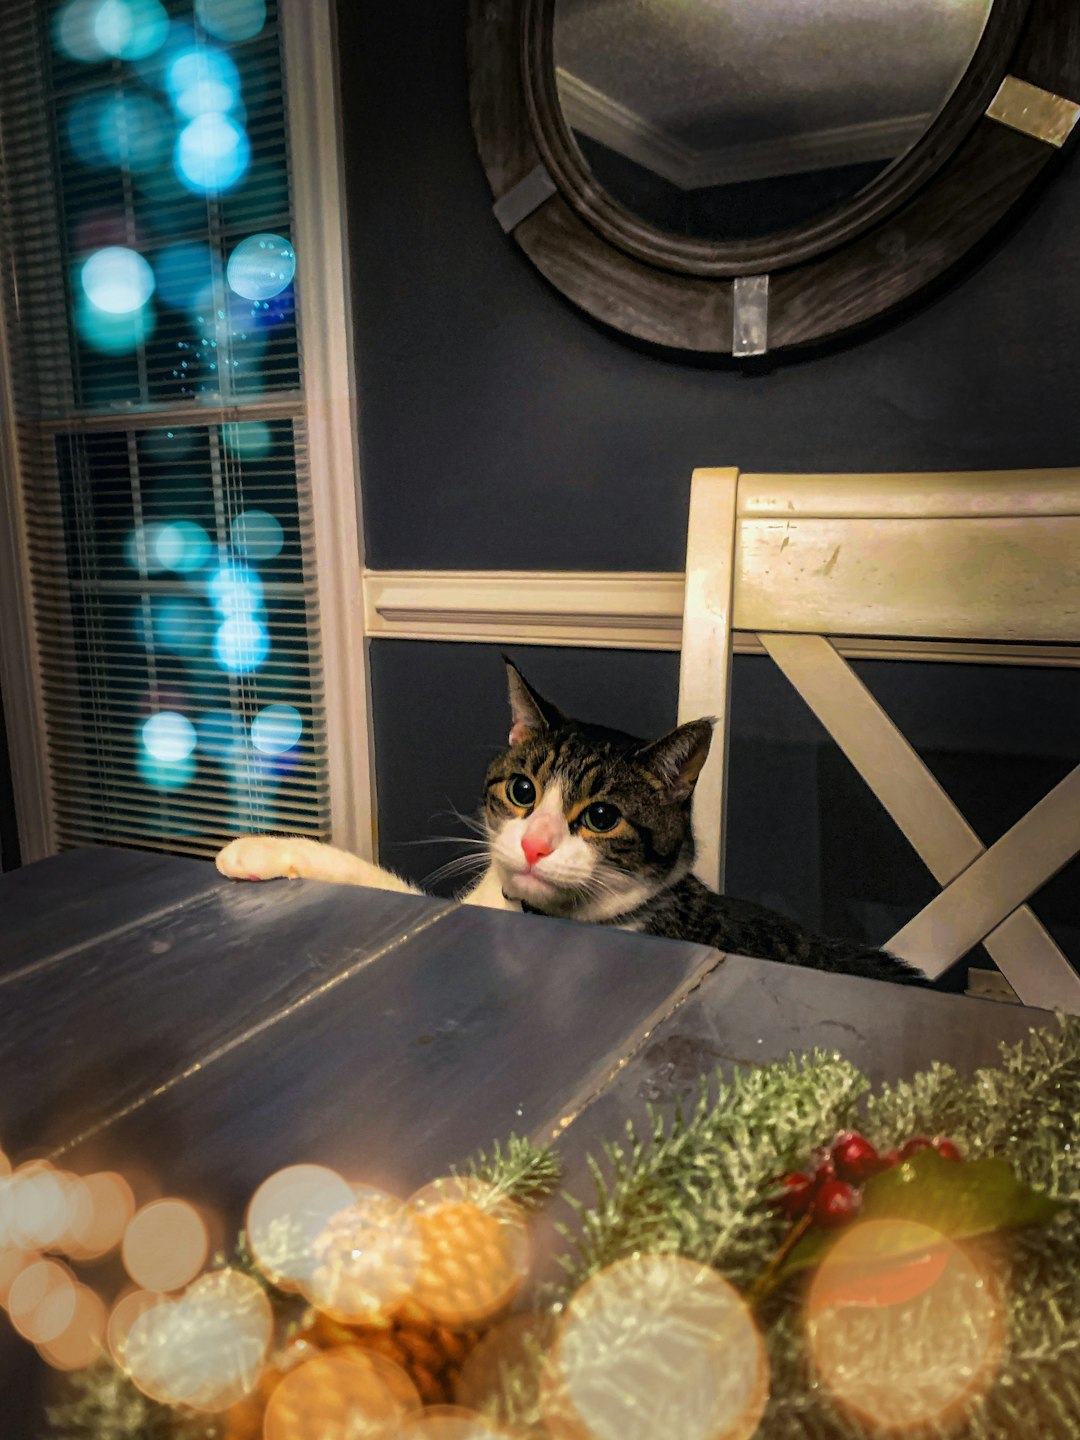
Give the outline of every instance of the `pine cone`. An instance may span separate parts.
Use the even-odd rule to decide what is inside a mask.
[[[480,1330],[456,1331],[439,1324],[418,1306],[411,1303],[401,1308],[392,1320],[381,1326],[358,1327],[346,1326],[321,1314],[316,1315],[304,1338],[324,1349],[334,1349],[342,1346],[357,1347],[379,1354],[401,1367],[415,1386],[425,1404],[449,1403],[452,1399],[455,1381],[466,1358],[480,1338]]]

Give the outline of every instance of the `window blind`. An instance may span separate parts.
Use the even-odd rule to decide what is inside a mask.
[[[0,15],[0,240],[5,314],[57,844],[109,843],[208,856],[233,835],[256,829],[328,837],[329,802],[292,212],[286,98],[275,0],[5,0]]]

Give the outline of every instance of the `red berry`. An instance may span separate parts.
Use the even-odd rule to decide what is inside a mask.
[[[960,1162],[963,1158],[962,1153],[954,1141],[945,1137],[935,1137],[932,1144],[943,1159]]]
[[[902,1162],[910,1159],[921,1150],[933,1148],[933,1143],[928,1137],[912,1137],[900,1149],[899,1158]]]
[[[822,1226],[831,1228],[843,1225],[854,1219],[860,1209],[862,1201],[861,1192],[849,1183],[841,1180],[829,1180],[818,1189],[814,1202],[814,1218]]]
[[[881,1168],[880,1158],[875,1147],[856,1131],[845,1131],[836,1137],[831,1152],[836,1174],[839,1178],[860,1184]]]
[[[776,1183],[781,1187],[780,1192],[771,1202],[791,1219],[797,1219],[809,1209],[813,1199],[815,1187],[812,1177],[800,1172],[783,1175]]]
[[[827,1151],[819,1151],[815,1157],[815,1167],[813,1173],[814,1185],[819,1188],[824,1184],[837,1179],[837,1173],[835,1165],[831,1157]]]
[[[900,1153],[899,1149],[894,1147],[880,1157],[880,1168],[884,1170],[895,1167],[900,1162]]]

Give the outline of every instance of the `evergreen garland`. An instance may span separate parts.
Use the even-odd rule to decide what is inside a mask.
[[[964,1247],[992,1258],[1009,1301],[1003,1362],[991,1388],[948,1422],[907,1432],[923,1440],[1003,1440],[1030,1435],[1046,1440],[1073,1440],[1080,1432],[1080,1102],[1080,1019],[1068,1018],[1054,1031],[1032,1031],[1026,1043],[1002,1050],[1001,1063],[965,1079],[943,1064],[875,1093],[855,1066],[835,1055],[818,1052],[704,1084],[695,1101],[666,1118],[653,1109],[644,1135],[629,1123],[623,1141],[606,1145],[604,1160],[589,1160],[597,1196],[591,1206],[571,1199],[578,1216],[558,1293],[533,1298],[542,1305],[538,1334],[589,1277],[633,1253],[673,1253],[712,1266],[744,1294],[761,1294],[757,1283],[792,1227],[769,1202],[771,1182],[853,1121],[881,1151],[918,1134],[954,1137],[970,1160],[1002,1156],[1022,1182],[1060,1200],[1060,1213],[1048,1224],[979,1236]],[[865,1440],[867,1429],[841,1410],[815,1378],[804,1337],[799,1296],[803,1280],[797,1275],[768,1290],[756,1305],[770,1363],[770,1399],[759,1433],[768,1440]],[[220,1429],[145,1400],[113,1367],[104,1364],[73,1378],[70,1399],[50,1412],[49,1440],[210,1440]],[[513,1137],[476,1157],[463,1171],[534,1209],[560,1182],[553,1153]],[[491,1417],[524,1433],[543,1434],[536,1391],[543,1354],[538,1341],[526,1361],[507,1371],[488,1407]],[[928,1352],[927,1373],[944,1360]]]

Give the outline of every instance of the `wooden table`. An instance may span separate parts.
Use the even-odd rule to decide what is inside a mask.
[[[0,878],[0,1144],[13,1160],[45,1154],[78,1173],[105,1167],[151,1174],[164,1190],[204,1204],[234,1235],[253,1189],[275,1169],[306,1160],[404,1194],[511,1131],[558,1141],[570,1188],[586,1195],[584,1156],[652,1103],[667,1106],[717,1067],[761,1063],[817,1047],[838,1051],[878,1080],[899,1078],[940,1059],[964,1071],[996,1060],[999,1046],[1053,1020],[1044,1012],[798,969],[593,926],[458,907],[438,900],[299,881],[235,885],[205,863],[127,851],[73,851]],[[0,1321],[0,1408],[9,1440],[36,1433],[32,1352]]]

